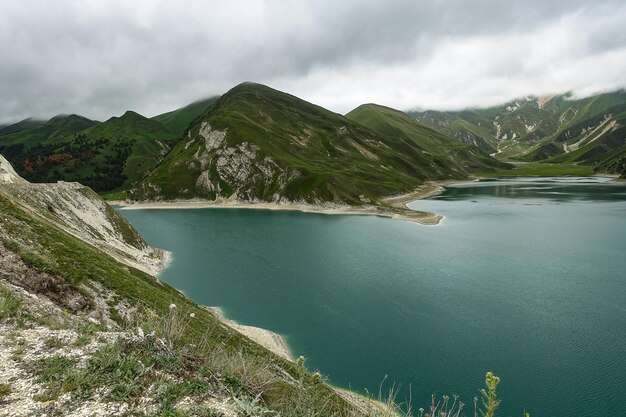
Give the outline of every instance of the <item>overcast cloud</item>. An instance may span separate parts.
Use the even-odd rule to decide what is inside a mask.
[[[149,117],[173,109],[195,100],[222,93],[242,81],[257,81],[290,93],[343,114],[366,101],[403,109],[420,108],[451,109],[498,104],[517,97],[572,91],[579,96],[626,87],[626,1],[526,0],[373,1],[325,0],[297,1],[275,0],[174,1],[102,0],[60,1],[0,0],[0,123],[16,121],[29,116],[50,117],[59,113],[76,113],[102,120],[131,108]]]

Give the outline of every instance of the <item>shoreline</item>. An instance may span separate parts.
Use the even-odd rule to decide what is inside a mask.
[[[216,201],[204,200],[176,200],[174,201],[129,203],[117,201],[112,201],[108,203],[120,206],[120,210],[165,209],[246,209],[281,211],[296,211],[306,213],[329,215],[342,215],[375,216],[410,221],[423,225],[436,225],[444,218],[436,213],[413,210],[406,207],[384,206],[326,206],[305,204],[253,203],[229,200]]]
[[[262,346],[281,357],[293,363],[294,360],[288,345],[283,336],[270,330],[254,326],[244,325],[230,319],[226,318],[220,307],[210,306],[202,306],[207,310],[214,314],[222,323],[235,330]]]
[[[363,207],[341,206],[325,206],[301,204],[253,203],[229,200],[210,201],[206,200],[183,200],[164,202],[153,202],[131,203],[124,201],[107,200],[108,205],[118,205],[121,210],[159,209],[230,208],[293,211],[331,215],[372,215],[411,221],[424,225],[437,225],[444,217],[435,213],[419,211],[408,208],[406,204],[413,201],[434,196],[442,192],[445,184],[456,183],[460,181],[434,181],[426,183],[409,193],[388,197],[382,200],[389,206],[369,206]],[[233,320],[226,318],[221,309],[213,306],[202,306],[217,317],[220,322],[245,336],[281,357],[293,363],[294,360],[288,344],[283,336],[270,330],[254,326],[244,325]],[[161,272],[165,270],[173,260],[173,253],[159,248],[160,260],[156,265],[150,265],[148,273],[158,279]],[[356,394],[350,396],[344,389],[335,387],[337,391],[344,391],[342,396],[347,400],[360,405],[362,407],[369,402],[371,407],[371,401],[365,401]]]
[[[279,356],[289,361],[294,361],[288,344],[283,336],[268,329],[248,325],[244,325],[230,319],[226,318],[221,308],[213,306],[209,306],[199,305],[211,312],[220,322],[245,336]],[[159,277],[160,273],[166,269],[173,259],[172,252],[161,249],[158,249],[162,255],[158,265],[149,265],[153,267],[147,272],[160,282],[162,281]]]
[[[479,177],[481,178],[476,178],[456,180],[450,180],[428,181],[418,187],[413,191],[406,193],[382,198],[381,201],[395,207],[413,210],[408,207],[408,204],[414,201],[421,200],[436,196],[445,191],[445,186],[453,184],[462,184],[476,182],[488,177]]]

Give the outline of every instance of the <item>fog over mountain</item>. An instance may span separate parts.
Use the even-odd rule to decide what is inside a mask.
[[[152,116],[204,97],[223,93],[240,81],[250,80],[267,84],[342,113],[368,101],[402,109],[457,109],[469,106],[497,105],[515,97],[572,91],[579,96],[626,87],[626,3],[618,0],[580,1],[534,0],[501,2],[491,1],[431,1],[399,0],[379,2],[317,0],[289,2],[275,0],[193,1],[56,1],[52,2],[0,0],[0,98],[0,124],[32,116],[48,117],[60,113],[76,113],[102,120],[130,109]]]

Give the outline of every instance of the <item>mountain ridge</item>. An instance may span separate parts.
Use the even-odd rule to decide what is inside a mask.
[[[598,173],[605,169],[614,169],[608,160],[615,157],[615,152],[625,155],[622,147],[626,144],[626,90],[619,90],[578,99],[572,98],[570,94],[553,95],[546,97],[528,97],[486,109],[470,109],[452,112],[423,111],[410,113],[419,121],[460,141],[475,144],[485,150],[492,149],[492,155],[513,161],[586,164],[592,166]],[[584,147],[584,151],[576,152]]]
[[[144,200],[205,198],[211,200],[218,198],[232,198],[243,201],[285,201],[314,203],[331,202],[357,205],[376,200],[383,195],[397,194],[411,190],[428,179],[465,178],[467,173],[460,170],[450,173],[434,172],[430,165],[422,165],[406,156],[405,150],[416,154],[422,151],[413,140],[403,142],[390,139],[341,115],[277,90],[256,83],[244,83],[235,87],[218,99],[212,111],[199,120],[188,132],[187,137],[176,146],[163,161],[130,195],[133,200]],[[446,160],[446,156],[437,151],[440,158]]]

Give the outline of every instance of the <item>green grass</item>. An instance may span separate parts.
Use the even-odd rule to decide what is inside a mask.
[[[10,384],[6,383],[0,383],[0,403],[1,405],[12,392],[12,388]]]
[[[14,319],[18,319],[21,315],[23,307],[23,301],[11,291],[3,285],[0,285],[0,323],[6,320]]]
[[[116,190],[118,191],[103,192],[99,193],[100,197],[105,200],[108,201],[122,201],[126,199],[127,197],[127,191],[125,190]]]

